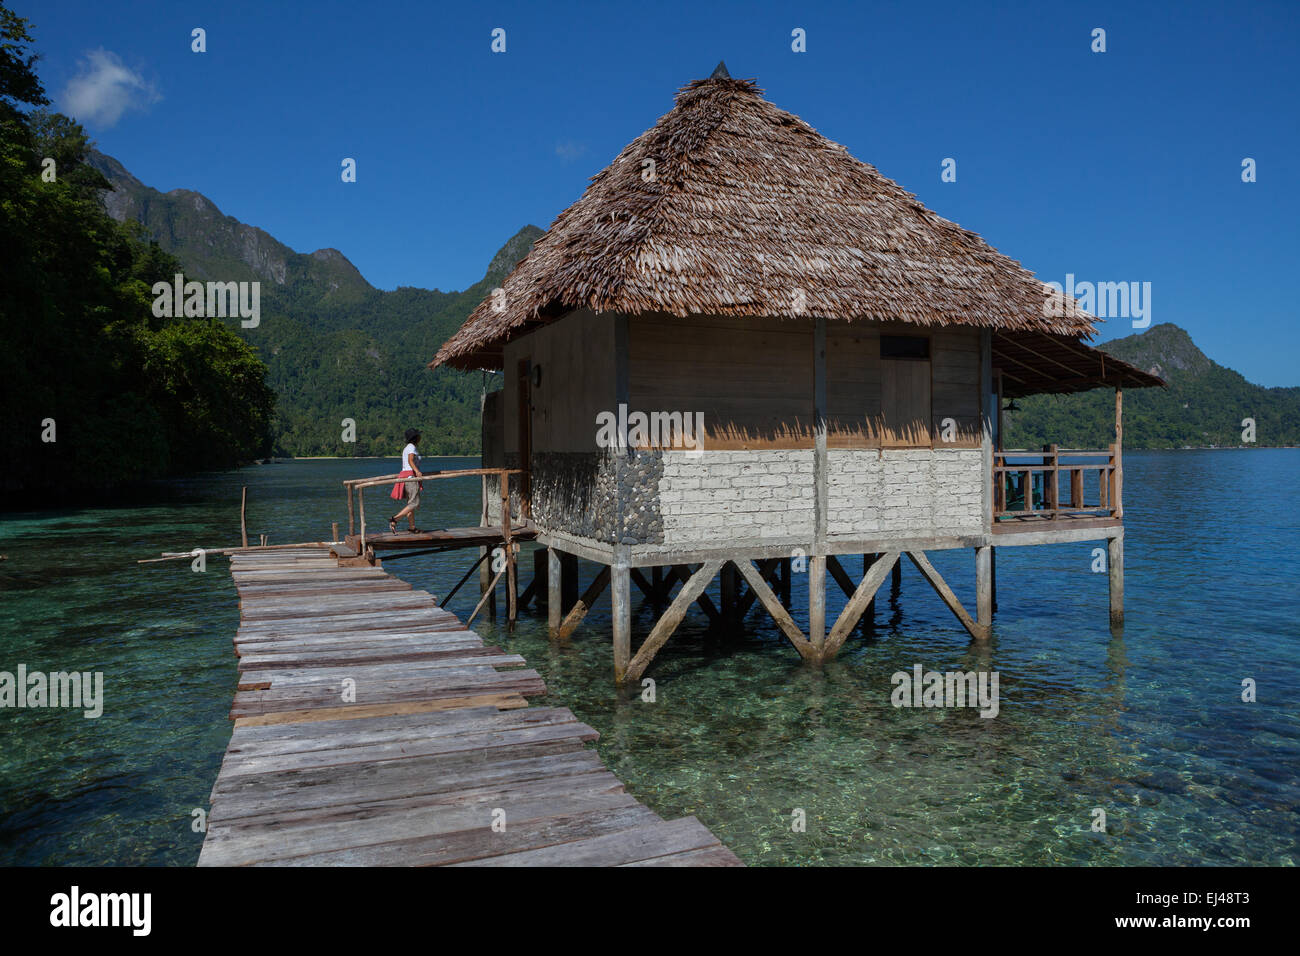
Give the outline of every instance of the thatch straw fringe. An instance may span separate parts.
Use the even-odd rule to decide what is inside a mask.
[[[676,107],[625,148],[536,243],[503,284],[505,309],[497,310],[489,296],[431,362],[465,368],[499,366],[501,344],[534,325],[584,306],[596,312],[695,314],[900,321],[923,325],[962,325],[1091,337],[1094,319],[1066,296],[1054,315],[1048,303],[1050,290],[1017,262],[997,252],[975,234],[929,211],[912,195],[793,115],[768,103],[752,80],[719,79],[694,81],[678,93]]]

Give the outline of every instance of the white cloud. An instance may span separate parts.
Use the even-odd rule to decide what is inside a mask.
[[[572,141],[567,141],[556,145],[555,150],[557,156],[564,162],[569,163],[575,161],[586,152],[586,144]]]
[[[79,73],[69,81],[63,93],[61,106],[63,110],[78,120],[103,127],[113,126],[127,109],[142,109],[162,98],[155,87],[138,73],[127,67],[115,53],[100,48],[89,52],[81,64]]]

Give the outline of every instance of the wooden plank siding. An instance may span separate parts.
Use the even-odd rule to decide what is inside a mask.
[[[586,745],[599,735],[565,708],[531,707],[525,697],[546,693],[541,678],[520,657],[489,646],[428,595],[376,569],[340,569],[325,549],[234,555],[230,562],[240,600],[242,621],[235,639],[240,675],[231,714],[236,723],[212,795],[200,865],[739,865],[739,860],[693,817],[667,822],[636,800]],[[340,693],[353,680],[354,701]]]
[[[752,318],[641,316],[629,319],[629,405],[631,410],[703,413],[706,449],[804,449],[813,447],[813,332],[811,323]]]
[[[772,318],[693,317],[651,315],[628,318],[628,411],[704,414],[705,449],[810,449],[814,447],[813,323]],[[976,448],[980,447],[979,330],[959,328],[927,329],[905,323],[827,322],[827,448],[936,447]],[[535,449],[540,452],[586,450],[595,434],[594,412],[601,410],[617,411],[612,379],[586,362],[572,364],[571,356],[587,349],[581,339],[610,317],[577,313],[548,328],[569,327],[564,335],[532,333],[507,346],[507,358],[526,355],[543,367],[542,384],[533,399]],[[930,360],[906,369],[904,360],[880,360],[881,334],[920,336],[930,339]],[[919,394],[911,377],[929,370],[928,408],[918,401],[899,401],[900,397]],[[504,405],[506,448],[514,451],[516,427],[513,396]],[[945,417],[956,421],[957,440],[948,444],[940,438]],[[604,362],[608,346],[602,333],[599,351]],[[886,427],[886,417],[911,427]]]

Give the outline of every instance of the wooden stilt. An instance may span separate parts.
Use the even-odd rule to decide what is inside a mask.
[[[629,682],[639,679],[655,656],[679,625],[691,603],[695,602],[725,563],[720,560],[705,561],[688,579],[654,627],[627,667],[625,677]]]
[[[982,632],[987,636],[991,630],[993,606],[992,567],[991,546],[976,547],[976,561],[977,623]]]
[[[620,564],[613,567],[610,572],[610,585],[612,602],[613,648],[615,681],[621,683],[627,678],[630,660],[631,632],[630,583],[629,567]]]
[[[825,642],[825,584],[826,556],[814,555],[808,558],[809,611],[809,640],[818,651],[819,657]]]
[[[891,596],[896,598],[901,591],[902,573],[902,564],[901,561],[895,564],[893,568],[891,583]]]
[[[759,576],[772,587],[779,587],[780,579],[780,567],[781,559],[767,559],[756,562]],[[743,622],[750,609],[758,598],[758,593],[751,585],[739,600],[736,618],[738,622]],[[737,564],[738,573],[743,577],[743,573]]]
[[[562,615],[567,614],[574,606],[578,599],[578,560],[576,555],[560,552],[561,574],[561,607]]]
[[[532,579],[520,596],[518,602],[521,607],[527,607],[532,600],[540,601],[546,587],[547,575],[547,555],[543,549],[538,548],[532,551],[533,569]]]
[[[510,510],[508,477],[503,474],[500,482],[503,544],[505,549],[507,580],[507,611],[509,624],[512,628],[517,618],[517,579],[516,556],[512,538],[512,518]],[[363,532],[364,530],[364,511],[363,516]]]
[[[712,624],[720,625],[722,621],[721,613],[707,593],[702,592],[696,597],[696,602],[709,617]],[[674,581],[688,582],[694,572],[688,565],[677,565],[672,567],[669,573],[667,584],[669,588]]]
[[[1124,537],[1120,535],[1107,540],[1109,586],[1110,626],[1112,630],[1122,630],[1124,625]]]
[[[496,608],[495,589],[493,581],[493,571],[491,566],[492,562],[490,558],[491,549],[486,546],[479,547],[480,556],[479,575],[480,594],[487,596],[486,608],[488,620],[494,622],[496,618]]]
[[[548,547],[546,551],[547,561],[547,604],[548,632],[549,636],[555,636],[559,629],[561,621],[561,581],[562,575],[560,553],[554,547]]]
[[[873,595],[867,606],[863,616],[864,621],[874,627],[874,619],[876,607],[876,599]],[[874,553],[863,554],[863,576],[865,577],[881,555]]]
[[[495,586],[505,572],[504,570],[496,573],[488,590],[482,596],[478,604],[466,622],[466,629],[470,626],[477,615],[487,601],[495,592]]]
[[[791,602],[792,558],[786,558],[781,560],[781,581],[780,594],[782,603],[788,607]]]
[[[585,617],[596,599],[610,581],[610,568],[605,565],[563,620],[556,637],[560,639],[568,638]]]
[[[719,577],[720,585],[719,595],[720,599],[720,607],[724,626],[729,630],[735,629],[737,621],[736,617],[737,607],[737,574],[734,564],[728,562],[722,566]]]
[[[248,542],[246,524],[246,511],[247,489],[244,485],[241,490],[241,537],[242,547],[247,548]]]
[[[986,640],[989,636],[987,631],[969,615],[948,585],[932,565],[924,553],[908,551],[907,556],[929,582],[945,603],[975,640]]]
[[[655,594],[654,600],[658,602],[663,600],[663,592],[664,588],[663,571],[662,567],[658,566],[651,567],[651,584]]]
[[[821,650],[821,656],[823,660],[829,659],[837,653],[867,607],[872,598],[883,582],[886,575],[899,561],[900,551],[890,551],[885,553],[881,560],[872,565],[854,591]]]
[[[764,607],[803,658],[810,661],[817,659],[817,651],[804,635],[757,569],[747,560],[736,561],[736,566],[740,574],[744,577],[756,598]]]
[[[996,613],[998,609],[997,597],[996,558],[997,551],[996,547],[990,546],[990,565],[992,612]]]

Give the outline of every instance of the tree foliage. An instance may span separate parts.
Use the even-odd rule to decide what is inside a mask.
[[[154,243],[137,224],[121,224],[106,215],[99,198],[108,181],[85,161],[90,147],[85,131],[71,118],[42,109],[47,100],[35,73],[28,23],[0,5],[0,256],[6,277],[0,288],[0,388],[4,389],[3,483],[11,488],[106,486],[201,468],[225,467],[270,453],[274,395],[265,382],[266,367],[249,346],[216,320],[156,318],[153,314],[151,287],[181,270],[178,262]]]

